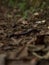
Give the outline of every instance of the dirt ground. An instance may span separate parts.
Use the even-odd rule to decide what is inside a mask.
[[[1,6],[0,9],[0,54],[3,54],[2,57],[1,56],[0,61],[3,56],[3,59],[6,61],[5,64],[6,65],[36,65],[36,62],[40,60],[38,59],[44,59],[42,58],[47,59],[49,59],[49,54],[46,53],[49,53],[49,9],[42,10],[38,12],[38,11],[33,13],[33,14],[30,12],[28,12],[28,18],[26,19],[25,20],[22,16],[23,12],[22,14],[21,11],[19,9],[15,8],[14,9],[12,8],[8,8],[4,6]],[[46,60],[45,62],[48,62],[48,64],[45,64],[44,63],[44,62],[39,63],[39,65],[43,65],[41,64],[48,65],[49,65],[49,62]],[[2,60],[3,64],[1,62],[1,65],[4,65],[4,61],[3,62]],[[38,55],[35,54],[34,53],[34,52],[38,54]],[[23,60],[21,61],[16,61],[18,60]],[[48,54],[45,56],[43,55]],[[6,58],[5,60],[4,58],[6,57]],[[40,55],[40,57],[38,56],[39,55]],[[44,51],[45,50],[47,51]],[[4,56],[5,54],[5,57]]]

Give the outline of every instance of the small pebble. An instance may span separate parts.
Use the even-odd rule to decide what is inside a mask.
[[[49,25],[48,28],[49,30]]]
[[[42,23],[45,23],[47,21],[43,20],[42,19]]]
[[[34,13],[35,16],[40,14],[37,12]]]
[[[36,21],[36,24],[41,24],[43,22],[41,21]]]
[[[37,24],[41,24],[47,22],[44,20],[40,21],[36,21]]]

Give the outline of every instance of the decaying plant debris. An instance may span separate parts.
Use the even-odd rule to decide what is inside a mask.
[[[3,62],[2,59],[0,59],[1,64],[0,65],[4,65],[4,64],[1,63],[4,62],[4,58],[5,58],[5,65],[14,65],[18,64],[18,65],[22,64],[20,65],[27,65],[27,64],[29,60],[29,64],[31,65],[33,65],[31,64],[36,65],[36,62],[37,64],[38,65],[37,61],[38,62],[39,61],[43,59],[48,60],[49,58],[49,9],[46,9],[42,11],[38,12],[36,12],[33,14],[30,13],[28,16],[30,17],[26,19],[25,19],[20,15],[16,16],[15,12],[16,13],[20,13],[19,9],[17,12],[17,8],[15,8],[11,10],[12,9],[7,9],[7,8],[3,6],[1,7],[0,8],[0,54],[4,54],[2,55],[4,56],[5,53],[5,57],[2,57],[3,58]],[[42,64],[44,62],[43,60]],[[24,64],[22,63],[25,62]],[[20,64],[18,63],[20,62]],[[40,65],[42,65],[41,63]]]

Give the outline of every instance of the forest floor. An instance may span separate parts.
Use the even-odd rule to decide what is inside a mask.
[[[0,54],[3,54],[3,56],[6,55],[6,62],[7,60],[6,65],[21,65],[19,64],[23,65],[23,60],[25,62],[24,65],[27,65],[27,63],[31,65],[36,65],[36,62],[40,60],[38,59],[41,59],[41,57],[41,55],[43,60],[44,59],[46,58],[47,59],[49,58],[49,54],[48,56],[45,56],[44,55],[47,53],[48,53],[49,49],[48,46],[49,48],[49,9],[41,10],[42,11],[37,11],[33,13],[29,11],[28,12],[28,17],[26,18],[22,17],[23,13],[17,8],[8,8],[4,6],[1,6],[0,9]],[[41,63],[42,64],[38,63],[40,64],[38,65],[42,65],[46,61],[47,62],[49,61],[46,60],[44,61],[42,62],[41,60]],[[34,52],[38,54],[39,56],[40,54],[40,57],[38,57],[38,56],[34,54]],[[46,49],[48,50],[45,51],[41,51],[45,49]],[[21,60],[21,62],[19,61],[18,63],[18,60]],[[48,64],[46,65],[49,65],[49,63]],[[1,61],[1,57],[0,59]],[[44,64],[45,65],[47,64]],[[44,57],[44,58],[43,57],[44,56]]]

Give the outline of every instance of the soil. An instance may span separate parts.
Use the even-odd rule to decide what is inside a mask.
[[[42,56],[45,54],[49,51],[49,49],[46,52],[43,52],[42,50],[39,50],[38,52],[36,52],[36,47],[38,48],[38,47],[42,47],[44,45],[44,50],[46,48],[49,47],[49,9],[46,9],[38,12],[38,11],[33,13],[33,14],[29,12],[28,14],[28,18],[27,19],[24,19],[22,16],[23,13],[21,14],[21,11],[18,9],[17,8],[8,8],[4,6],[0,6],[0,54],[3,54],[3,55],[5,54],[6,57],[6,59],[5,59],[5,65],[20,65],[21,64],[21,65],[27,65],[28,64],[29,65],[30,64],[30,65],[36,65],[36,62],[39,61],[39,58],[37,57],[37,60],[36,59],[34,60],[34,58],[36,58],[36,56],[31,53],[36,52],[38,54]],[[43,59],[42,62],[39,63],[39,65],[43,65],[44,64],[44,65],[49,65],[49,62],[47,61],[46,64],[44,64],[45,62]],[[35,48],[33,47],[34,45],[36,46]],[[34,63],[30,64],[31,63],[31,61]],[[19,60],[22,60],[22,61],[19,61]],[[33,49],[35,49],[35,51]],[[2,63],[1,65],[3,65]],[[33,48],[33,49],[30,48]],[[26,62],[24,63],[24,62]],[[25,64],[25,63],[27,63]],[[43,63],[41,64],[41,63]],[[42,51],[42,52],[41,51]],[[3,57],[4,58],[4,57]],[[46,57],[47,58],[47,57]],[[1,60],[1,59],[0,59]],[[33,61],[32,60],[33,60]],[[19,62],[18,62],[19,61]],[[28,62],[29,62],[29,63]],[[47,64],[48,63],[48,64]]]

